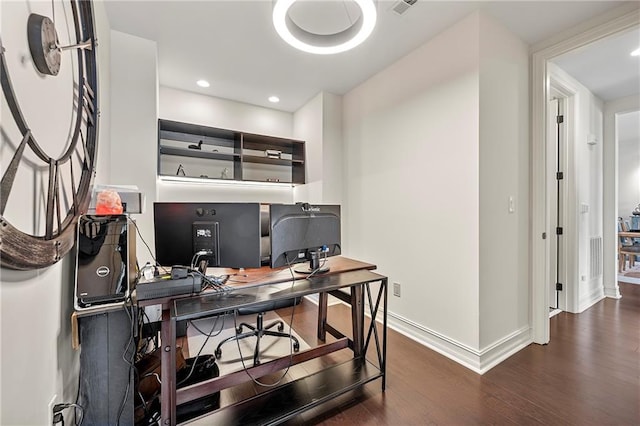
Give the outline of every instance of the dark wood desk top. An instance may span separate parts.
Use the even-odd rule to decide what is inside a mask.
[[[248,268],[243,270],[224,268],[207,268],[207,275],[219,276],[230,275],[226,285],[233,287],[248,287],[258,285],[274,284],[288,281],[306,279],[307,275],[298,273],[291,271],[301,264],[295,264],[291,269],[288,267],[273,269],[268,266],[257,268]],[[376,269],[376,265],[340,256],[336,256],[327,258],[326,264],[330,269],[328,272],[314,276],[327,276],[340,273],[358,270],[372,270]]]
[[[332,274],[325,274],[307,279],[292,281],[292,280],[275,283],[270,282],[254,286],[242,287],[226,292],[201,293],[200,295],[174,300],[170,315],[177,320],[198,318],[227,312],[240,307],[247,307],[272,301],[287,299],[323,292],[328,292],[384,279],[385,277],[365,269],[359,269]]]
[[[248,288],[258,286],[288,282],[306,279],[307,275],[293,272],[289,267],[285,267],[273,269],[268,266],[258,268],[248,268],[243,270],[227,268],[207,268],[207,275],[219,277],[229,275],[226,285],[235,288]],[[329,276],[340,273],[361,270],[372,270],[376,269],[376,265],[356,260],[341,256],[327,257],[326,265],[331,269],[327,272],[317,276]],[[182,295],[137,301],[138,306],[163,305],[163,309],[168,308],[171,303],[175,300],[183,298],[195,297],[191,295],[186,294]],[[196,296],[211,294],[217,294],[212,290],[205,290]]]

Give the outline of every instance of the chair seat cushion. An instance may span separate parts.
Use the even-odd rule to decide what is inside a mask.
[[[282,308],[291,306],[296,305],[301,302],[301,297],[295,298],[269,301],[246,307],[238,308],[238,314],[243,315],[256,314]]]

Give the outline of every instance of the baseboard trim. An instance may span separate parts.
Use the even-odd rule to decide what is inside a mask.
[[[604,288],[604,296],[608,298],[619,299],[621,298],[621,293],[620,293],[618,285],[610,286],[605,285]]]
[[[387,327],[423,345],[481,375],[533,342],[532,330],[528,325],[519,329],[479,351],[471,347],[392,312],[388,310]],[[343,304],[348,307],[349,305],[335,298],[330,297],[329,305],[338,304]],[[305,297],[317,306],[318,298]],[[370,318],[368,303],[366,303],[365,315]],[[376,321],[382,323],[381,315],[378,315]]]
[[[482,375],[501,362],[533,342],[530,327],[524,327],[480,350],[475,349],[435,331],[414,322],[394,313],[388,312],[388,327],[458,363]]]
[[[583,312],[598,302],[605,298],[604,290],[602,285],[596,285],[588,295],[580,300],[578,313]]]

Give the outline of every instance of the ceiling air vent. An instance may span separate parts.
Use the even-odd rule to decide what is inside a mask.
[[[399,15],[401,15],[405,13],[409,8],[417,2],[417,0],[401,0],[394,4],[392,8],[393,11]]]

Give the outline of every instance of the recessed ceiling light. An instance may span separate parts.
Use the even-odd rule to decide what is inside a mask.
[[[271,96],[268,98],[269,102],[276,103],[278,103],[280,101],[279,97],[275,96]]]
[[[632,52],[631,51],[631,56],[640,56],[640,48],[637,49]]]
[[[334,54],[349,50],[357,46],[367,39],[375,27],[377,16],[376,7],[373,0],[352,0],[360,9],[361,15],[345,29],[334,33],[316,33],[300,26],[293,20],[289,14],[291,6],[299,0],[277,0],[273,9],[273,23],[277,32],[282,39],[292,46],[303,51],[316,54]]]
[[[206,88],[210,86],[210,83],[208,81],[204,80],[201,79],[196,82],[197,85],[201,87]]]

